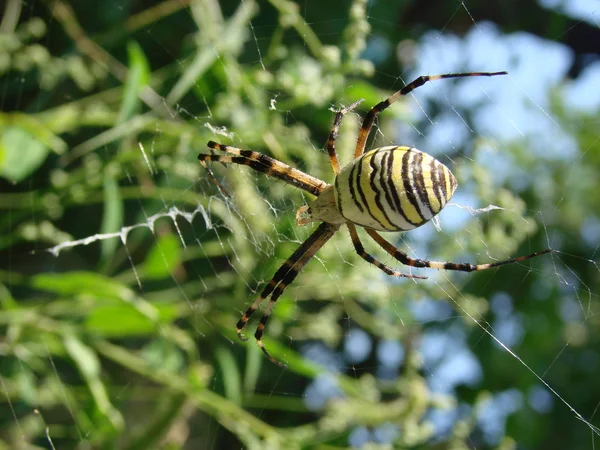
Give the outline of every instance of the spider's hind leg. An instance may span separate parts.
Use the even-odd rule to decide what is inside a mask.
[[[406,253],[398,249],[386,240],[374,230],[366,229],[367,233],[389,254],[401,263],[412,267],[423,268],[430,268],[456,271],[469,272],[485,270],[505,265],[524,261],[554,251],[550,248],[527,255],[517,257],[499,261],[492,263],[477,264],[434,261],[410,258]]]
[[[348,228],[350,232],[351,239],[356,252],[361,258],[378,268],[388,275],[398,277],[418,279],[428,279],[424,276],[420,276],[398,272],[392,269],[374,257],[370,254],[366,252],[361,242],[359,237],[355,226],[351,223],[347,223]]]

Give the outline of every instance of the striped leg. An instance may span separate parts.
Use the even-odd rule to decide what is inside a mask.
[[[374,265],[380,269],[388,275],[392,276],[409,278],[422,279],[426,279],[427,277],[401,273],[394,270],[382,263],[370,254],[366,253],[357,233],[356,228],[353,224],[347,223],[348,228],[350,232],[352,242],[357,253],[361,258],[370,263]]]
[[[278,361],[268,353],[262,341],[262,336],[272,309],[280,296],[288,285],[293,281],[303,268],[317,252],[333,235],[340,228],[334,225],[323,223],[315,233],[320,232],[318,239],[292,268],[286,275],[275,289],[261,319],[254,335],[258,345],[271,362],[284,369],[286,365]]]
[[[264,300],[271,294],[271,297],[255,333],[255,337],[260,348],[272,362],[281,367],[286,367],[284,365],[273,358],[267,351],[262,341],[262,336],[269,316],[274,305],[285,289],[295,278],[305,265],[316,253],[333,235],[340,227],[323,222],[304,242],[277,271],[260,295],[243,315],[236,325],[238,337],[242,340],[248,340],[242,334],[242,330],[250,318]]]
[[[429,81],[441,79],[469,77],[484,76],[488,77],[508,74],[504,72],[485,72],[457,73],[427,76],[421,76],[416,79],[394,94],[387,99],[379,103],[372,108],[365,117],[361,128],[359,134],[355,151],[355,158],[358,158],[364,151],[367,140],[375,120],[378,114],[397,101],[401,98]]]
[[[524,261],[553,251],[552,249],[547,249],[523,256],[512,258],[505,260],[492,263],[481,264],[459,263],[431,261],[410,258],[407,254],[399,250],[387,241],[374,230],[366,229],[367,233],[388,253],[403,264],[414,267],[421,268],[429,268],[458,271],[469,272],[484,270],[508,264]]]
[[[327,148],[331,165],[335,175],[339,174],[340,168],[339,161],[335,147],[335,143],[338,135],[340,125],[345,114],[353,110],[357,106],[365,100],[360,98],[359,100],[344,108],[338,111],[336,114],[334,121],[328,140],[327,144]]]
[[[246,165],[257,171],[282,180],[287,183],[297,187],[317,196],[329,185],[317,178],[307,174],[284,163],[261,153],[249,150],[245,150],[216,143],[210,140],[207,145],[211,149],[223,151],[230,155],[204,154],[199,154],[197,158],[201,161],[216,161],[224,163],[233,163],[242,165]]]

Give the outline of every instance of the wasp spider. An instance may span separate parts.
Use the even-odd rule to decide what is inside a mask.
[[[403,146],[387,146],[364,153],[366,142],[378,114],[407,94],[431,80],[467,77],[504,75],[508,72],[472,72],[419,77],[371,109],[364,118],[359,132],[353,161],[341,169],[335,147],[339,127],[344,115],[362,103],[362,99],[337,112],[327,143],[329,159],[336,177],[332,185],[261,153],[228,146],[211,141],[207,145],[211,150],[210,154],[199,154],[199,160],[246,165],[257,171],[281,180],[317,197],[309,205],[301,207],[297,213],[297,224],[302,225],[315,221],[322,222],[278,270],[259,296],[237,322],[237,336],[245,341],[242,331],[249,319],[267,297],[271,297],[254,335],[260,348],[273,363],[281,367],[286,367],[268,353],[262,341],[262,336],[271,311],[278,298],[320,248],[344,225],[348,228],[353,245],[359,256],[391,276],[423,279],[427,277],[397,272],[366,252],[357,234],[356,225],[363,227],[371,238],[400,263],[413,267],[472,272],[526,260],[551,251],[547,249],[528,255],[485,264],[442,262],[413,259],[384,239],[377,231],[408,231],[423,225],[439,213],[451,198],[457,186],[456,178],[446,166],[433,157],[414,148]],[[214,151],[221,151],[227,154],[218,154]]]

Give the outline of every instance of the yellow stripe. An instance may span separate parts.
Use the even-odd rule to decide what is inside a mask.
[[[408,174],[403,174],[402,169],[404,155],[411,149],[408,147],[399,147],[393,151],[397,152],[394,158],[392,178],[394,182],[394,185],[398,187],[398,194],[400,201],[400,205],[404,215],[414,224],[420,224],[424,222],[419,213],[409,200],[404,189],[404,180],[403,175],[408,178]]]
[[[370,180],[371,174],[373,171],[370,166],[371,159],[375,155],[376,150],[365,154],[360,163],[362,166],[361,176],[359,181],[367,203],[367,208],[373,217],[382,224],[384,228],[391,230],[395,230],[397,226],[395,226],[387,220],[384,214],[377,205],[375,198],[375,190],[372,188],[376,187],[379,192],[380,197],[380,201],[385,201],[385,194],[377,185],[373,186]],[[381,170],[378,171],[378,176],[381,177]],[[377,168],[381,166],[376,163]]]

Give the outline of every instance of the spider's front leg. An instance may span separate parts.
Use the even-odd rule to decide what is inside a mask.
[[[503,70],[502,72],[481,72],[459,73],[454,73],[438,75],[425,76],[421,76],[414,80],[398,91],[393,94],[387,99],[379,103],[372,108],[364,118],[359,134],[355,151],[355,158],[358,158],[364,151],[368,137],[378,114],[400,99],[402,97],[428,82],[434,80],[455,78],[478,77],[484,76],[489,77],[508,74]]]
[[[271,177],[277,178],[285,182],[317,196],[329,185],[321,180],[292,167],[276,159],[255,151],[241,149],[217,143],[213,141],[208,141],[207,146],[211,149],[225,152],[228,154],[222,155],[211,152],[211,154],[199,154],[198,158],[201,162],[210,161],[220,162],[225,164],[230,163],[249,166],[256,171]]]
[[[335,146],[340,126],[343,118],[345,114],[353,110],[353,109],[364,101],[364,99],[359,99],[353,103],[348,106],[343,108],[337,112],[330,133],[327,144],[328,153],[330,161],[334,174],[338,174],[340,170],[339,160],[337,154]]]

